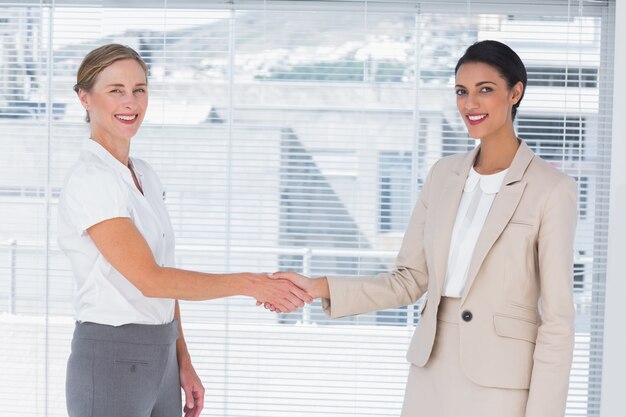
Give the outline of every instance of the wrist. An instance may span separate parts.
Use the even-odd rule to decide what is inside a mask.
[[[178,363],[178,367],[182,368],[182,367],[186,366],[191,365],[191,356],[189,356],[189,353],[184,353],[186,354],[179,354],[177,355]]]
[[[255,280],[254,274],[250,273],[240,273],[236,275],[236,280],[238,283],[238,287],[236,290],[236,295],[241,295],[245,296],[254,297]]]
[[[183,368],[192,367],[191,356],[187,353],[183,354],[181,354],[177,355],[177,359],[179,367],[179,368]]]
[[[314,289],[314,298],[321,298],[330,299],[330,292],[328,282],[326,275],[321,277],[317,278],[313,281]]]

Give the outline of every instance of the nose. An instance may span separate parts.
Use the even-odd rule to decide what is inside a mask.
[[[137,104],[137,100],[134,94],[132,92],[130,93],[124,94],[123,98],[122,99],[122,106],[128,109],[132,109],[136,108]]]
[[[473,110],[477,109],[479,107],[479,103],[476,96],[473,94],[468,94],[465,101],[464,106],[466,111]]]

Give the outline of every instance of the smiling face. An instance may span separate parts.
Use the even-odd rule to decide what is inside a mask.
[[[121,140],[127,141],[136,134],[143,120],[148,103],[148,97],[146,73],[135,59],[123,59],[113,63],[99,73],[90,91],[79,90],[79,95],[81,102],[89,114],[92,137],[104,142],[114,143]]]
[[[460,66],[456,74],[455,92],[457,97],[457,108],[465,123],[470,137],[484,140],[510,134],[513,130],[512,106],[520,100],[524,85],[520,81],[512,87],[508,86],[507,82],[493,66],[480,62],[469,62]]]

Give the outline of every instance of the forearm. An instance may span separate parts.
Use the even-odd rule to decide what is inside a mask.
[[[183,333],[179,303],[176,299],[174,317],[178,322],[178,329],[179,333],[176,345],[177,360],[179,369],[180,386],[184,392],[184,396],[185,404],[183,410],[186,416],[194,416],[199,417],[204,405],[204,398],[205,390],[200,379],[197,374],[192,364]]]
[[[130,219],[126,218],[108,219],[87,229],[90,237],[107,261],[147,297],[192,300],[205,300],[237,295],[252,295],[255,290],[254,286],[258,283],[258,278],[251,274],[210,274],[160,266],[156,261],[148,244]]]
[[[206,300],[239,295],[249,296],[256,299],[260,303],[268,303],[273,305],[281,312],[291,311],[313,301],[311,296],[288,280],[281,280],[271,279],[265,274],[242,273],[232,274],[209,274],[173,268],[153,268],[146,273],[135,275],[135,279],[128,279],[133,283],[138,282],[142,285],[135,284],[145,296],[159,298],[171,298],[187,300]]]
[[[367,312],[406,305],[413,303],[424,294],[428,286],[428,273],[424,245],[424,231],[429,195],[429,184],[433,170],[431,169],[419,199],[414,209],[395,263],[396,269],[392,272],[379,274],[375,278],[369,277],[348,278],[334,277],[326,280],[327,293],[323,299],[322,304],[325,311],[331,318],[335,318]]]
[[[184,336],[180,312],[179,302],[176,299],[175,306],[174,319],[178,321],[178,338],[176,344],[177,361],[180,367],[187,365],[191,365],[191,360]]]
[[[422,296],[426,287],[418,285],[416,280],[406,274],[406,271],[396,271],[388,273],[382,273],[374,277],[330,277],[328,281],[329,295],[322,300],[322,306],[326,314],[331,318],[337,318],[355,315],[363,313],[408,305],[413,303]]]
[[[146,297],[163,298],[171,298],[183,300],[206,300],[239,295],[251,296],[254,282],[250,274],[243,273],[223,274],[212,274],[167,267],[158,267],[145,276],[150,278],[141,280],[140,290]]]

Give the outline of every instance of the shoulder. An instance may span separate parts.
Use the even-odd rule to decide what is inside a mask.
[[[74,165],[67,175],[65,183],[65,188],[90,188],[107,185],[108,186],[121,183],[121,179],[117,174],[113,172],[104,164],[94,160],[81,160]]]
[[[578,200],[578,186],[574,178],[561,171],[549,162],[542,159],[535,154],[528,166],[524,178],[526,182],[526,193],[528,197],[526,200],[539,209],[541,213],[542,222],[547,219],[546,214],[551,214],[551,219],[558,218],[561,220],[568,219],[575,223],[575,218],[577,214]]]
[[[97,159],[89,156],[82,155],[80,159],[74,165],[67,174],[61,194],[61,198],[78,198],[98,195],[102,196],[123,193],[125,189],[122,178],[105,164]]]
[[[432,166],[429,171],[428,179],[432,182],[438,183],[436,182],[442,181],[451,174],[458,171],[466,162],[468,158],[471,158],[474,151],[461,153],[443,157],[436,161]]]
[[[463,161],[471,155],[473,151],[462,153],[447,156],[442,158],[437,161],[433,167],[433,171],[436,167],[437,171],[452,171],[458,167]]]
[[[427,195],[431,193],[427,190],[437,189],[445,184],[448,177],[453,174],[458,172],[464,164],[466,164],[468,159],[470,159],[475,152],[475,150],[469,152],[461,153],[443,157],[439,159],[428,169],[428,173],[424,181],[424,187],[420,195],[427,199]]]
[[[577,189],[577,184],[574,178],[561,171],[553,165],[536,155],[535,154],[529,165],[525,176],[527,181],[536,185],[548,191],[554,191],[558,188],[573,189]]]

